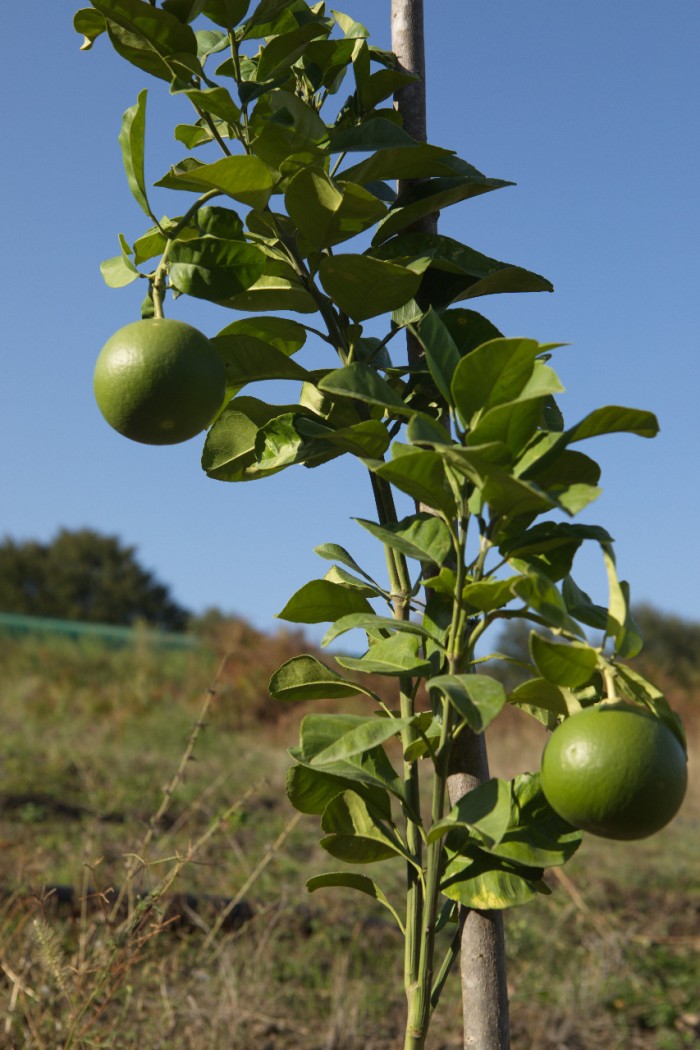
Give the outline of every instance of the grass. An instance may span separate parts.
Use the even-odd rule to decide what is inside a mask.
[[[299,637],[262,638],[239,623],[209,646],[193,652],[153,652],[144,645],[112,650],[94,642],[0,639],[0,802],[0,1046],[10,1049],[213,1050],[395,1050],[402,1045],[401,939],[380,907],[340,889],[307,894],[306,878],[337,866],[318,846],[317,820],[293,814],[284,793],[288,746],[295,739],[297,717],[265,700],[268,674],[299,647]],[[700,790],[691,776],[691,791],[680,817],[658,836],[638,843],[614,844],[590,837],[564,871],[547,875],[553,894],[506,915],[514,1050],[683,1050],[700,1040],[700,844],[697,836]],[[537,765],[543,740],[516,716],[501,719],[490,741],[493,774],[506,776]],[[462,1045],[458,980],[451,977],[431,1033],[431,1050],[457,1050]],[[387,890],[400,887],[402,872],[384,864],[373,873]],[[72,886],[73,900],[57,904],[47,885]]]

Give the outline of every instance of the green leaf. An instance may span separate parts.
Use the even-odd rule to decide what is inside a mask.
[[[568,616],[567,608],[562,596],[554,583],[547,574],[538,571],[524,562],[519,564],[511,561],[513,567],[521,570],[522,574],[519,580],[515,582],[513,589],[515,594],[522,599],[526,606],[534,610],[553,627],[571,626]]]
[[[187,81],[201,72],[197,56],[197,41],[193,30],[168,12],[137,0],[93,0],[93,7],[103,15],[107,22],[107,29],[114,49],[129,62],[152,75],[167,81],[180,77]]]
[[[84,37],[80,50],[90,50],[96,38],[106,31],[105,17],[92,8],[79,9],[74,16],[73,25],[76,31]]]
[[[430,308],[421,321],[416,331],[416,335],[425,352],[426,361],[437,387],[446,403],[451,406],[451,381],[460,359],[460,355],[449,331],[438,314]]]
[[[377,586],[372,577],[363,570],[345,548],[339,545],[332,543],[326,543],[318,546],[314,548],[314,552],[326,560],[337,561],[356,571],[373,585]]]
[[[342,203],[343,197],[341,192],[325,172],[307,168],[300,171],[289,181],[285,195],[285,201],[288,213],[297,228],[303,235],[313,248],[317,250],[332,243],[332,235],[329,236],[335,215]]]
[[[533,371],[535,360],[546,348],[531,339],[495,339],[478,347],[461,360],[455,371],[452,382],[452,398],[465,425],[471,426],[477,415],[481,415],[487,408],[514,401],[525,387]]]
[[[331,801],[324,812],[321,825],[326,835],[321,841],[322,847],[337,858],[350,863],[368,863],[386,859],[399,855],[413,862],[413,859],[393,827],[387,823],[374,807],[370,806],[354,792],[349,791]]]
[[[375,642],[364,656],[359,658],[349,657],[336,657],[337,662],[340,666],[349,670],[365,673],[395,676],[423,676],[430,673],[431,666],[420,653],[421,639],[418,635],[401,631],[388,638]]]
[[[426,216],[439,212],[451,205],[490,191],[511,185],[513,183],[472,174],[453,177],[428,178],[411,184],[410,189],[399,195],[385,219],[381,222],[373,239],[373,245],[378,245]],[[360,181],[353,173],[345,171],[343,177],[351,177],[356,181]],[[402,178],[413,178],[407,175]]]
[[[618,580],[613,551],[611,544],[604,544],[602,548],[609,587],[608,619],[606,627],[606,634],[614,639],[616,652],[619,657],[625,659],[633,658],[641,651],[643,644],[641,632],[631,612],[629,605],[629,585],[624,581]]]
[[[226,157],[209,164],[202,164],[184,169],[172,168],[166,179],[160,180],[156,185],[199,191],[215,189],[253,208],[262,210],[267,204],[273,188],[273,177],[267,165],[256,156],[248,155]]]
[[[145,213],[152,218],[152,214],[147,196],[144,170],[145,124],[147,92],[144,88],[138,95],[137,102],[124,112],[119,138],[123,161],[130,190],[134,198]]]
[[[407,620],[397,620],[392,617],[383,617],[375,614],[353,613],[338,619],[325,634],[321,644],[325,647],[342,634],[355,629],[363,629],[374,638],[380,638],[385,637],[386,632],[395,632],[412,634],[424,639],[431,638],[436,641],[428,629],[419,623]],[[375,655],[376,644],[370,650],[370,654]]]
[[[277,417],[298,410],[298,405],[271,405],[251,397],[241,396],[233,399],[216,420],[208,432],[202,456],[202,467],[209,476],[224,481],[239,481],[258,476],[253,470],[256,456],[256,444],[260,429]]]
[[[374,785],[364,784],[347,777],[343,777],[303,765],[296,765],[289,770],[287,776],[287,795],[292,805],[299,811],[306,814],[321,815],[330,801],[346,790],[354,790],[379,806],[389,810],[385,788]]]
[[[402,780],[396,774],[383,747],[377,746],[367,751],[333,763],[324,765],[323,772],[333,775],[346,778],[355,783],[388,791],[405,804],[405,794]],[[307,715],[302,719],[300,731],[300,749],[292,751],[293,757],[299,762],[312,769],[315,756],[327,748],[335,741],[354,728],[366,722],[366,718],[355,715],[323,715]]]
[[[332,9],[331,12],[336,22],[342,31],[345,37],[349,37],[354,39],[361,38],[366,38],[370,35],[368,29],[363,25],[351,17],[337,10]]]
[[[331,765],[341,762],[376,748],[397,735],[410,724],[411,719],[370,717],[361,721],[331,743],[325,748],[314,755],[312,763],[315,768]]]
[[[245,15],[251,0],[207,0],[202,12],[210,19],[228,30],[235,27]]]
[[[502,684],[490,676],[477,674],[453,674],[433,677],[426,682],[426,687],[431,690],[436,690],[448,699],[462,719],[467,722],[471,730],[477,733],[482,733],[501,711],[506,701],[506,695]]]
[[[120,233],[119,238],[121,249],[121,254],[101,262],[100,270],[105,283],[110,287],[116,288],[123,287],[131,283],[141,275],[130,258],[131,250],[124,238]]]
[[[239,388],[251,382],[275,379],[303,380],[309,375],[300,365],[270,344],[252,336],[241,334],[220,335],[212,338],[212,342],[219,353],[225,366],[228,384],[233,387]]]
[[[241,115],[241,111],[232,98],[228,90],[222,87],[213,87],[205,89],[191,88],[182,91],[200,112],[205,112],[233,126],[237,125]]]
[[[241,311],[286,311],[304,313],[315,313],[318,305],[298,280],[291,267],[280,261],[268,259],[263,275],[248,289],[226,301],[225,305]]]
[[[501,841],[511,821],[511,797],[510,784],[502,779],[492,778],[467,792],[460,798],[446,817],[432,825],[427,840],[431,842],[458,828],[464,828],[481,845],[490,847]]]
[[[572,692],[543,678],[532,678],[518,685],[508,696],[508,704],[526,709],[531,713],[535,711],[544,711],[547,715],[564,716],[571,714],[579,706]],[[542,719],[545,725],[556,724],[556,720],[546,717]]]
[[[447,480],[442,459],[438,453],[422,450],[411,450],[411,452],[397,455],[390,461],[371,468],[379,476],[424,505],[443,512],[446,517],[453,517],[456,510],[454,496]]]
[[[396,414],[408,415],[411,411],[402,399],[388,382],[380,376],[374,368],[361,362],[354,362],[326,374],[318,383],[318,389],[327,394],[353,398],[385,409]]]
[[[589,595],[579,588],[571,576],[567,576],[563,581],[562,588],[562,595],[569,614],[581,623],[598,630],[607,631],[608,625],[608,609],[593,603]]]
[[[487,612],[494,611],[508,605],[514,598],[513,584],[521,577],[515,575],[507,578],[498,580],[484,580],[467,584],[463,587],[462,594],[463,599],[476,610]],[[426,581],[426,586],[430,586],[430,581]]]
[[[346,254],[324,257],[319,268],[319,276],[324,289],[343,311],[355,321],[364,320],[392,310],[402,305],[413,297],[420,282],[420,275],[401,266],[363,255]]]
[[[438,566],[442,565],[452,550],[452,539],[448,527],[441,519],[426,513],[418,513],[409,516],[396,523],[389,523],[383,526],[360,518],[355,519],[359,524],[384,544],[403,553],[407,557]]]
[[[611,538],[603,527],[581,525],[564,522],[544,521],[526,530],[517,528],[512,535],[506,535],[501,541],[499,549],[503,556],[511,560],[515,558],[525,560],[544,572],[553,580],[561,579],[569,573],[577,550],[585,540],[593,540],[599,543],[609,542]]]
[[[452,151],[425,143],[419,143],[396,126],[389,127],[390,122],[372,120],[360,131],[347,133],[356,135],[354,142],[347,137],[335,136],[333,140],[333,150],[346,152],[350,149],[372,152],[372,156],[339,173],[338,177],[361,185],[389,179],[398,180],[427,179],[431,176],[451,176],[467,171],[471,172],[470,178],[489,182],[475,169],[456,158]],[[393,143],[385,148],[379,146],[381,136]]]
[[[289,357],[295,353],[304,346],[306,339],[306,331],[302,325],[290,319],[279,317],[262,317],[247,317],[233,322],[219,332],[217,338],[231,336],[248,336],[272,346],[279,351]]]
[[[181,293],[216,302],[221,302],[253,286],[264,270],[267,257],[255,246],[242,241],[231,241],[209,236],[173,242],[168,261],[168,271],[171,284]]]
[[[351,872],[332,872],[313,877],[307,881],[306,886],[310,893],[319,889],[333,887],[341,887],[354,889],[375,899],[390,911],[402,932],[404,927],[399,915],[376,882],[367,876]]]
[[[615,406],[606,406],[593,411],[575,426],[564,433],[567,444],[606,434],[618,432],[632,433],[644,437],[650,438],[656,436],[659,430],[658,422],[654,414],[647,411]]]
[[[532,868],[541,868],[562,865],[572,856],[582,841],[582,832],[574,828],[556,814],[544,797],[540,787],[538,774],[522,774],[514,779],[512,785],[515,819],[505,834],[489,851],[495,855]]]
[[[356,590],[364,596],[368,598],[382,597],[386,594],[376,585],[370,584],[339,566],[334,564],[326,573],[324,578],[333,582]]]
[[[362,596],[351,590],[325,580],[314,580],[304,585],[293,595],[279,614],[278,618],[297,623],[315,623],[335,620],[340,617],[354,612],[373,612],[372,606]]]
[[[327,37],[332,27],[325,21],[317,21],[310,19],[287,32],[281,33],[268,40],[260,52],[258,60],[256,79],[260,82],[271,80],[285,72],[302,56],[311,41],[320,37]]]
[[[322,440],[343,452],[347,452],[361,458],[380,459],[390,444],[390,437],[384,424],[377,420],[366,420],[348,427],[325,432]]]
[[[343,699],[366,691],[354,683],[343,678],[324,664],[311,655],[304,654],[287,660],[272,676],[269,685],[269,693],[273,699],[293,702],[324,699]]]
[[[547,640],[533,631],[530,635],[530,649],[533,660],[542,677],[555,684],[575,688],[585,685],[596,670],[598,662],[598,654],[594,649],[582,643],[558,643]]]
[[[541,880],[541,870],[518,867],[503,859],[481,853],[472,858],[456,855],[451,858],[445,869],[441,890],[449,899],[454,900],[466,907],[482,910],[499,910],[528,903],[539,893],[550,892]]]

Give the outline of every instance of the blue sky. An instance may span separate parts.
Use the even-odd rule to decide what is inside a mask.
[[[430,141],[453,149],[486,174],[517,185],[447,209],[440,230],[488,254],[544,274],[555,284],[555,294],[490,297],[473,303],[507,334],[568,343],[554,362],[568,392],[560,402],[570,422],[603,403],[624,404],[656,411],[663,431],[653,442],[622,435],[599,440],[588,449],[602,463],[604,495],[580,519],[605,525],[615,538],[620,575],[631,580],[634,599],[698,620],[697,526],[700,437],[698,367],[700,267],[698,260],[700,138],[698,134],[700,9],[695,0],[567,3],[562,0],[504,0],[486,5],[464,0],[427,2],[427,68]],[[349,548],[361,562],[381,572],[382,559],[352,517],[373,517],[370,488],[359,466],[344,460],[314,471],[293,468],[263,482],[233,485],[210,481],[200,469],[201,438],[168,449],[124,441],[103,422],[92,398],[92,372],[99,349],[114,330],[138,317],[142,284],[115,292],[103,285],[98,263],[117,252],[117,232],[133,240],[146,226],[126,187],[117,140],[122,112],[149,86],[147,177],[153,182],[182,155],[171,129],[185,112],[170,103],[165,86],[116,58],[104,39],[84,54],[72,26],[73,3],[48,3],[30,34],[21,4],[7,6],[5,30],[2,293],[4,326],[0,483],[4,495],[0,535],[49,540],[60,527],[89,527],[121,537],[186,606],[198,612],[214,604],[268,629],[291,592],[329,567],[312,553],[315,545],[333,540]],[[389,0],[349,0],[344,9],[368,25],[376,44],[389,47]],[[167,311],[214,334],[235,315],[191,300],[180,300]],[[577,581],[604,600],[603,568],[592,555],[582,559]],[[164,190],[155,210],[174,210]]]

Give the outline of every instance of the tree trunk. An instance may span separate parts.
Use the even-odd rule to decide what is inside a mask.
[[[460,960],[465,1050],[507,1050],[510,1045],[503,922],[501,912],[481,912],[463,907],[460,920],[462,930]],[[392,48],[403,68],[419,76],[419,80],[401,89],[396,98],[396,105],[402,116],[404,129],[417,140],[427,141],[423,0],[392,0]],[[448,788],[451,804],[489,777],[484,737],[467,730],[461,733],[452,756]],[[437,214],[416,223],[415,230],[426,233],[437,233]],[[414,361],[421,349],[410,337],[408,343],[409,361]],[[401,193],[406,184],[400,182],[397,190]]]

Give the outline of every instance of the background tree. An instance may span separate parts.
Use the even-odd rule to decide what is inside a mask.
[[[191,614],[171,598],[168,588],[137,562],[134,546],[124,546],[117,536],[106,536],[89,529],[71,530],[63,529],[47,545],[32,540],[20,542],[7,538],[0,546],[0,610],[22,614],[59,617],[81,621],[128,625],[140,620],[171,630],[183,630]]]

